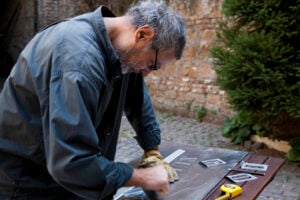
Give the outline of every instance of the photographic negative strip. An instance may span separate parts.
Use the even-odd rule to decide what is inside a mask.
[[[258,178],[250,174],[246,173],[240,173],[238,174],[230,175],[226,176],[227,178],[236,183],[242,182],[249,181],[257,179]]]
[[[258,171],[267,171],[268,165],[264,164],[250,163],[242,161],[241,164],[241,169],[253,170],[253,171],[257,170]]]
[[[214,166],[216,166],[226,164],[226,162],[218,158],[214,159],[212,159],[201,161],[199,163],[199,164],[207,168]]]

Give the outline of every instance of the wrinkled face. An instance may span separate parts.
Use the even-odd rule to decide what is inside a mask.
[[[127,73],[140,73],[144,76],[147,76],[153,69],[153,65],[156,65],[158,69],[162,68],[164,65],[174,60],[175,59],[174,52],[172,51],[162,51],[156,50],[150,47],[146,47],[148,48],[134,48],[126,50],[120,50],[120,48],[118,52],[122,66],[122,71],[124,74]]]

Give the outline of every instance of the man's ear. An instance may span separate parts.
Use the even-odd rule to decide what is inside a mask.
[[[135,36],[136,42],[143,41],[147,41],[147,42],[152,40],[155,34],[155,32],[153,28],[148,25],[143,25],[145,26],[142,26],[138,28],[137,29],[135,33]]]

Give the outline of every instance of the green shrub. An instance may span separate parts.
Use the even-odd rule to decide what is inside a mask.
[[[289,161],[300,162],[300,137],[297,137],[290,140],[289,144],[291,145],[291,149],[288,153],[288,159],[291,160]]]
[[[225,137],[229,137],[234,144],[239,144],[243,143],[244,140],[248,139],[250,135],[256,134],[259,135],[263,135],[265,131],[264,127],[258,124],[251,124],[247,122],[247,114],[245,113],[240,113],[235,116],[235,117],[231,119],[227,119],[224,121],[224,125],[222,131],[222,135]]]
[[[276,136],[287,134],[284,130],[289,130],[282,128],[288,124],[279,123],[282,116],[287,117],[291,119],[300,121],[300,46],[297,41],[300,37],[300,0],[289,1],[281,0],[263,0],[259,1],[247,0],[224,0],[222,10],[225,17],[224,21],[220,21],[217,33],[217,44],[210,51],[213,58],[216,69],[217,77],[217,81],[221,88],[227,92],[228,100],[233,109],[239,113],[247,113],[245,120],[249,127],[258,124],[263,125],[268,131],[264,132]],[[298,135],[296,128],[293,136]],[[245,130],[240,135],[247,135]],[[244,125],[239,128],[245,129]]]
[[[203,107],[201,107],[197,109],[196,113],[196,117],[199,121],[203,121],[203,119],[207,113],[207,110]]]

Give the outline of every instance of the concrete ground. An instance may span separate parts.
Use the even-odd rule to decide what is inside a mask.
[[[254,144],[248,141],[242,146],[232,145],[229,138],[224,138],[221,134],[221,130],[222,126],[198,121],[194,119],[187,118],[161,113],[157,113],[158,120],[159,120],[162,132],[162,141],[181,143],[186,144],[191,144],[203,147],[214,147],[245,151],[258,154],[279,157],[284,157],[284,154],[267,148],[260,144]],[[287,161],[279,170],[272,181],[267,185],[257,198],[257,200],[300,200],[300,163],[292,163]],[[120,133],[118,148],[116,156],[116,161],[128,162],[141,155],[143,152],[139,147],[135,139],[133,138],[135,134],[125,117],[123,117]]]

